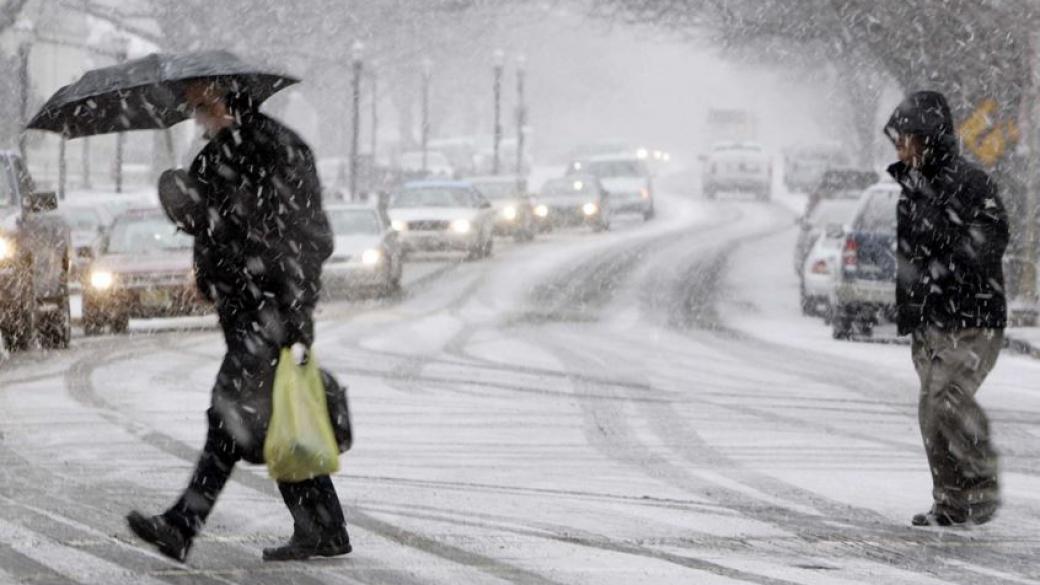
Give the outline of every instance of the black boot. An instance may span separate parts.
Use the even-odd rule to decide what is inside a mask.
[[[132,511],[126,517],[130,528],[138,537],[157,547],[160,553],[180,562],[185,562],[188,553],[192,544],[192,538],[186,535],[161,515],[148,517],[136,511]]]
[[[945,506],[941,506],[937,504],[933,506],[929,512],[925,513],[917,514],[913,517],[911,522],[913,526],[939,526],[943,527],[958,526],[966,524],[969,519],[967,513],[952,509]]]
[[[287,544],[277,547],[263,549],[263,561],[288,561],[305,560],[314,556],[329,557],[344,555],[350,553],[352,549],[347,532],[345,527],[341,527],[339,531],[331,536],[305,537],[295,533]]]

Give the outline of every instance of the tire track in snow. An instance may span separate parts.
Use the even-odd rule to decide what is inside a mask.
[[[418,551],[438,557],[448,562],[468,567],[478,572],[505,579],[513,583],[528,585],[560,585],[556,581],[531,571],[479,554],[441,543],[433,539],[378,519],[360,510],[352,509],[348,515],[351,524]],[[194,465],[199,451],[160,431],[148,429],[141,433],[141,426],[99,396],[93,386],[92,374],[98,367],[131,358],[145,349],[139,348],[131,352],[114,352],[108,355],[80,360],[69,371],[66,382],[68,391],[75,399],[83,404],[100,410],[105,418],[137,436],[139,440],[167,454]],[[276,485],[267,478],[251,473],[240,472],[233,475],[231,481],[274,498],[280,498]],[[393,582],[409,585],[418,585],[426,582],[395,573]]]

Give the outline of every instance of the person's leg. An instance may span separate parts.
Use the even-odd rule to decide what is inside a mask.
[[[937,406],[935,401],[936,393],[931,390],[933,383],[936,365],[935,357],[936,351],[933,345],[933,332],[923,329],[914,332],[912,336],[912,356],[914,365],[919,377],[920,383],[918,416],[920,430],[933,484],[933,501],[937,503],[945,501],[944,485],[949,481],[944,474],[948,467],[947,462],[949,457],[947,441],[940,431],[935,414]]]
[[[1003,342],[1002,331],[971,329],[950,334],[950,344],[944,344],[937,357],[942,373],[934,386],[936,408],[934,417],[938,432],[947,443],[947,461],[944,469],[943,488],[946,504],[978,522],[987,522],[999,505],[998,455],[990,440],[988,418],[974,397],[982,383],[995,364]]]
[[[320,476],[313,479],[294,483],[278,482],[279,489],[294,521],[294,531],[292,539],[285,545],[264,550],[263,559],[268,560],[300,560],[315,556],[338,556],[352,551],[343,513],[335,488],[329,476]]]
[[[207,413],[209,421],[209,428],[206,442],[188,486],[176,503],[162,515],[165,519],[184,533],[188,538],[192,538],[200,531],[212,509],[218,496],[224,487],[232,472],[235,464],[240,457],[235,442],[223,428],[220,418],[211,408]]]
[[[970,519],[979,522],[986,522],[1000,504],[997,482],[997,455],[990,442],[987,417],[974,399],[974,395],[995,362],[1002,342],[1001,332],[978,330],[945,332],[932,329],[922,334],[920,344],[915,337],[915,365],[919,365],[922,381],[919,409],[920,423],[933,480],[933,514],[943,523],[960,523]]]

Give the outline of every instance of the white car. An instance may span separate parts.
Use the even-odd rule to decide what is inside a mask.
[[[376,208],[361,204],[327,205],[326,210],[334,236],[334,253],[324,265],[322,275],[323,289],[330,293],[372,291],[384,296],[392,295],[400,290],[403,270],[403,255],[398,233],[391,228],[389,219]]]
[[[801,283],[800,292],[803,314],[822,317],[829,323],[832,299],[840,278],[842,252],[846,226],[840,223],[826,225],[824,232],[818,235],[805,258],[801,273]]]
[[[418,181],[405,184],[389,201],[388,212],[393,229],[397,231],[405,251],[457,251],[466,252],[468,258],[475,259],[490,256],[493,248],[493,238],[495,211],[491,203],[476,190],[470,183],[462,181]]]
[[[575,175],[591,175],[597,177],[602,186],[609,194],[610,211],[615,214],[628,212],[641,214],[646,221],[652,219],[655,213],[651,172],[645,162],[637,154],[601,155],[573,162],[569,167],[568,174]]]
[[[703,166],[702,184],[704,197],[708,199],[715,199],[720,192],[731,192],[752,193],[760,200],[769,200],[771,195],[772,165],[770,157],[760,145],[749,143],[739,143],[731,142],[715,144],[708,155],[702,156]]]

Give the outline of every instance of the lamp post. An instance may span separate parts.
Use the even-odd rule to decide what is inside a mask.
[[[517,185],[518,191],[523,189],[524,179],[524,159],[525,137],[524,131],[526,120],[525,87],[526,61],[526,57],[521,55],[516,58],[517,76],[517,95],[516,118],[517,130],[516,163]]]
[[[430,83],[432,68],[432,61],[428,58],[422,59],[422,93],[421,116],[421,140],[422,162],[422,171],[425,176],[428,170],[428,150],[430,121],[429,117],[430,113]]]
[[[493,158],[492,175],[498,175],[500,171],[500,150],[502,137],[501,108],[502,79],[504,66],[505,53],[500,49],[496,49],[493,54],[493,83],[494,105],[493,151]]]
[[[352,70],[352,114],[351,137],[349,160],[350,171],[349,178],[349,190],[351,201],[357,201],[359,195],[358,190],[359,150],[360,126],[361,77],[363,72],[362,54],[364,45],[359,41],[355,41],[351,47]]]
[[[35,29],[32,21],[21,19],[15,23],[14,28],[18,43],[17,51],[18,61],[19,107],[19,123],[18,146],[20,155],[24,163],[28,165],[25,127],[28,122],[30,93],[29,59],[32,42],[35,36]]]
[[[371,117],[370,140],[370,154],[373,167],[376,163],[378,132],[378,79],[374,62],[370,64],[369,71],[371,83]]]
[[[113,177],[115,185],[115,193],[123,193],[123,175],[125,140],[125,132],[119,132],[116,136],[116,147],[113,166]],[[117,34],[112,36],[110,42],[117,65],[127,61],[129,40],[123,35]]]

